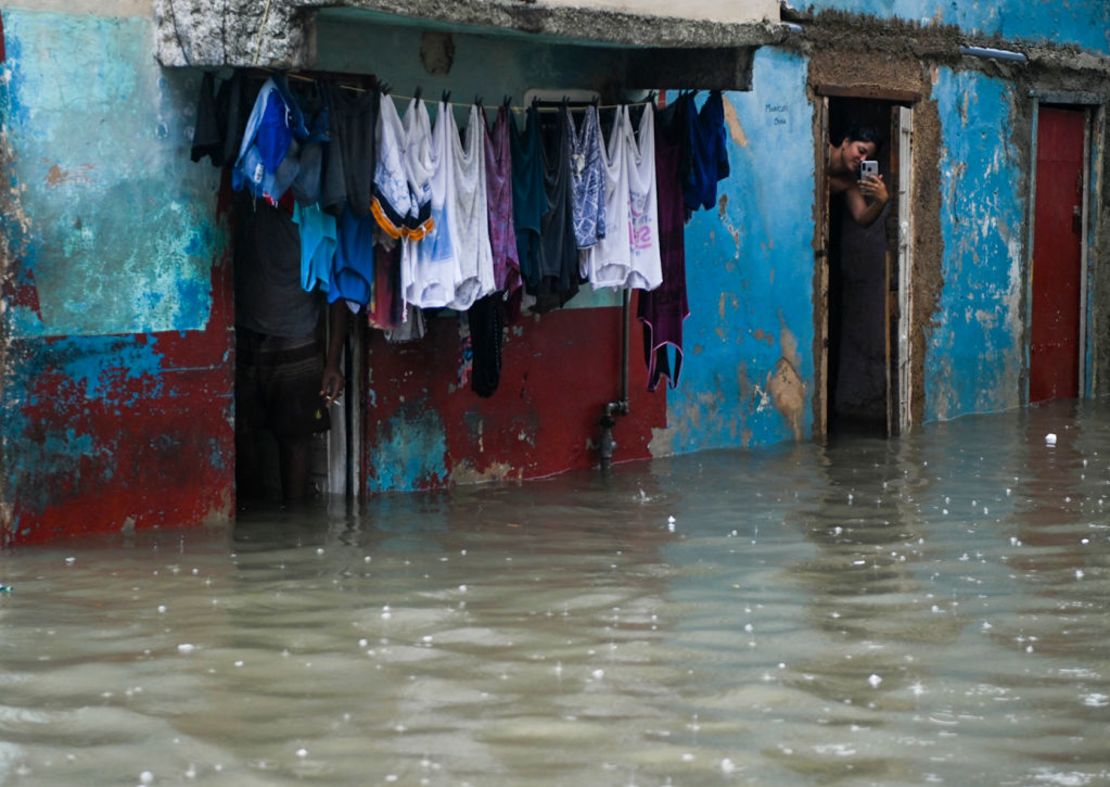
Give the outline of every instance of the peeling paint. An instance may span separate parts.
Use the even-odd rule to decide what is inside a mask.
[[[1022,243],[1013,228],[1023,226],[1024,206],[1020,157],[1010,142],[1016,96],[1007,82],[974,72],[956,72],[942,67],[935,87],[943,134],[941,233],[944,243],[942,270],[944,283],[925,360],[925,418],[944,419],[975,412],[991,412],[1016,406],[1021,402],[1022,336]]]
[[[799,118],[807,104],[805,59],[786,52],[760,50],[755,55],[752,93],[727,93],[725,99],[731,176],[719,186],[716,211],[696,213],[687,226],[687,276],[691,314],[686,324],[688,355],[680,388],[668,395],[668,424],[674,428],[652,441],[652,451],[685,452],[717,447],[760,446],[807,437],[812,415],[796,409],[799,394],[804,402],[813,371],[811,361],[798,359],[796,347],[788,353],[775,340],[784,325],[812,332],[813,226],[813,138]],[[775,178],[766,177],[766,161],[775,161]],[[785,369],[780,362],[784,356],[791,359]],[[776,393],[784,413],[776,408]],[[721,263],[735,260],[734,268]]]
[[[724,116],[729,135],[733,142],[738,146],[743,148],[748,146],[748,140],[734,105],[730,102],[726,102],[724,108]]]

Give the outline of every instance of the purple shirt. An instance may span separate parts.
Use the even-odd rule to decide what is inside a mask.
[[[507,107],[501,106],[493,127],[485,136],[485,153],[489,231],[493,259],[495,286],[497,290],[513,291],[521,285],[520,269],[513,215],[512,168],[511,163],[509,115]]]

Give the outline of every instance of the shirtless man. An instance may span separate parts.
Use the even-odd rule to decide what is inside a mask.
[[[839,145],[828,145],[827,171],[830,194],[844,194],[846,205],[855,222],[863,227],[868,227],[876,221],[888,201],[889,196],[881,175],[859,179],[860,162],[875,157],[878,147],[878,135],[873,129],[853,127],[844,135]]]

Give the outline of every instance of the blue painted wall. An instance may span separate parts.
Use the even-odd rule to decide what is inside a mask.
[[[1023,286],[1025,195],[1022,158],[1011,141],[1015,86],[976,72],[957,72],[941,67],[933,90],[941,123],[941,229],[943,244],[941,271],[944,283],[928,344],[925,362],[925,420],[946,419],[969,413],[996,411],[1020,405],[1023,355],[1021,294]]]
[[[38,311],[19,305],[7,317],[15,336],[94,335],[205,328],[211,308],[211,265],[221,236],[215,225],[216,170],[191,164],[185,145],[192,126],[183,113],[195,105],[196,76],[161,71],[152,60],[150,20],[7,10],[3,13],[7,52],[0,108],[11,153],[9,186],[18,190],[18,209],[5,219],[21,222],[20,276],[38,289]]]
[[[1110,4],[1103,0],[981,0],[954,2],[950,0],[807,0],[796,5],[817,11],[832,10],[871,15],[884,19],[898,19],[925,24],[938,23],[957,26],[966,31],[986,36],[997,36],[1003,39],[1023,39],[1073,45],[1105,54],[1110,52]]]
[[[718,210],[697,212],[686,228],[687,282],[691,316],[686,320],[684,340],[686,355],[678,390],[668,391],[667,428],[658,433],[652,447],[655,455],[730,446],[755,446],[808,437],[812,430],[814,308],[813,304],[814,150],[812,109],[806,95],[807,63],[800,55],[762,48],[755,56],[752,91],[726,94],[726,116],[731,176],[720,184]]]
[[[152,58],[152,24],[150,18],[3,9],[6,56],[0,76],[0,132],[6,181],[0,212],[3,247],[0,262],[0,340],[0,443],[0,545],[84,532],[227,518],[232,508],[230,269],[223,262],[225,233],[216,215],[218,172],[188,160],[199,74],[161,71]]]

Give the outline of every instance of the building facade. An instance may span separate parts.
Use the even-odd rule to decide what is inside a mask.
[[[765,1],[702,4],[695,17],[658,2],[353,2],[321,8],[316,2],[216,3],[209,0],[11,2],[1,11],[0,148],[7,186],[0,201],[0,375],[0,544],[28,543],[88,532],[227,521],[234,515],[234,304],[226,197],[219,171],[188,158],[198,89],[204,70],[375,75],[403,93],[523,97],[529,90],[590,90],[608,100],[686,89],[723,89],[730,169],[713,210],[697,212],[686,226],[688,300],[683,371],[677,387],[648,392],[633,297],[584,291],[561,310],[522,320],[507,332],[500,389],[486,401],[461,384],[460,321],[453,313],[433,316],[424,342],[398,348],[362,327],[350,337],[350,426],[335,444],[331,488],[364,496],[485,481],[528,479],[597,464],[608,407],[617,462],[717,448],[757,448],[860,428],[893,434],[940,420],[1013,408],[1050,398],[1095,397],[1107,393],[1110,241],[1106,108],[1110,95],[1110,7],[1099,0],[977,2],[830,0],[792,8]],[[883,219],[865,230],[851,224],[827,193],[827,146],[856,124],[878,128],[884,141],[877,156],[892,199]]]

